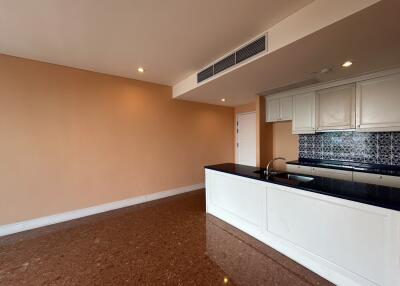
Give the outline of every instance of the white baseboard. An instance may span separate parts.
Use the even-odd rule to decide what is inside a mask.
[[[75,219],[100,213],[147,202],[196,190],[204,188],[204,183],[200,183],[194,185],[181,187],[165,191],[135,197],[127,199],[90,207],[52,215],[5,225],[0,225],[0,237],[3,236],[16,233],[41,227],[50,225]]]

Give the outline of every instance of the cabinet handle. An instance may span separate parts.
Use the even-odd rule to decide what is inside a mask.
[[[383,177],[381,176],[379,176],[379,179],[383,179]]]

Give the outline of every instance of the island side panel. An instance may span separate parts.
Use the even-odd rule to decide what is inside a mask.
[[[206,170],[206,205],[207,212],[250,234],[254,236],[260,236],[265,229],[266,213],[266,183],[259,181],[220,172],[211,170]]]

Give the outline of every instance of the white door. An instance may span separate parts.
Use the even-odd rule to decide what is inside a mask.
[[[256,166],[256,112],[250,113],[243,113],[237,115],[237,133],[236,159],[236,163],[245,165]]]

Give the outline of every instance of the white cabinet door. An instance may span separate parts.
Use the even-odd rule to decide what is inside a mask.
[[[267,99],[266,102],[266,107],[267,113],[266,111],[267,118],[267,122],[272,122],[279,121],[280,115],[280,100],[278,99]]]
[[[287,164],[287,171],[290,172],[303,174],[307,175],[324,177],[343,180],[350,181],[354,180],[353,179],[353,172],[351,171],[338,170],[334,169],[322,168],[297,165],[295,165]]]
[[[355,84],[348,84],[345,85],[329,88],[317,91],[316,100],[316,127],[318,131],[331,130],[355,129]]]
[[[301,94],[293,96],[293,115],[292,134],[302,134],[315,133],[315,92],[311,92],[309,93]]]
[[[400,114],[399,110],[400,104],[400,74],[395,74],[389,76],[381,77],[363,81],[357,83],[357,98],[356,121],[357,129],[361,131],[400,131]]]
[[[280,120],[283,121],[292,120],[292,98],[291,96],[289,97],[285,97],[280,99]]]
[[[268,122],[272,122],[283,121],[292,120],[292,97],[290,96],[288,97],[274,98],[270,99],[267,97],[265,103],[266,101],[266,121]]]
[[[299,173],[301,174],[312,175],[312,168],[307,166],[295,165],[287,164],[286,168],[288,172]]]
[[[353,179],[355,182],[359,182],[378,185],[400,188],[400,177],[393,176],[389,176],[376,174],[359,172],[353,172]]]
[[[351,181],[353,180],[353,172],[351,171],[340,170],[323,168],[312,167],[312,169],[313,175],[318,176],[325,177],[342,180]]]

